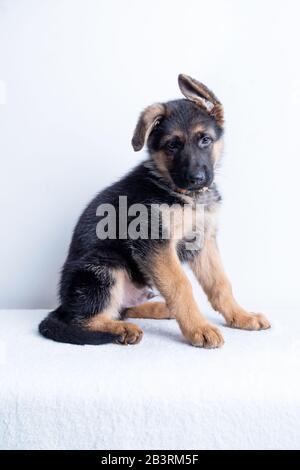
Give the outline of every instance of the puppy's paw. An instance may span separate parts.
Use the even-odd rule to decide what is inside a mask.
[[[134,324],[130,323],[125,323],[124,321],[124,324],[120,330],[119,332],[118,330],[119,338],[115,341],[119,344],[126,345],[130,344],[131,345],[137,344],[141,341],[143,334],[143,332],[141,328]]]
[[[234,314],[231,320],[227,322],[227,325],[234,328],[249,330],[258,330],[267,329],[271,327],[270,323],[265,316],[261,314],[247,313],[241,313],[237,314]]]
[[[187,339],[193,346],[207,348],[207,349],[218,348],[224,344],[224,340],[219,330],[214,326],[208,323],[203,323],[194,330],[193,330],[184,335]]]

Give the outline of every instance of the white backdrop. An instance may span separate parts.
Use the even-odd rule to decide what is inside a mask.
[[[123,174],[143,158],[142,154],[135,154],[129,144],[138,113],[151,102],[179,97],[177,74],[183,72],[198,78],[214,90],[225,105],[227,125],[226,144],[221,182],[224,198],[220,237],[224,261],[239,297],[254,307],[267,305],[271,301],[281,305],[297,303],[299,298],[299,172],[300,147],[299,133],[300,79],[299,51],[300,35],[299,24],[300,5],[298,0],[250,0],[186,0],[143,0],[0,0],[0,188],[1,194],[0,307],[25,308],[51,307],[55,305],[59,270],[64,260],[73,227],[81,210],[96,192]]]

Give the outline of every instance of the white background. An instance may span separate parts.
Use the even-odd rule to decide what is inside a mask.
[[[299,25],[300,4],[298,0],[253,0],[249,1],[233,0],[150,0],[80,0],[0,0],[0,189],[1,193],[0,300],[0,308],[47,308],[55,305],[59,270],[64,260],[74,224],[84,206],[99,190],[119,177],[143,158],[143,153],[135,154],[129,144],[140,109],[153,102],[181,97],[177,85],[177,75],[181,72],[194,76],[212,88],[225,105],[227,127],[223,169],[221,176],[224,204],[220,226],[220,243],[225,264],[239,298],[256,308],[273,302],[283,306],[299,303],[299,172],[300,168],[299,111],[300,104]]]

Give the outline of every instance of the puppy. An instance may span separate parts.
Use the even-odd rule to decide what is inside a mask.
[[[132,318],[176,319],[184,337],[191,345],[207,348],[216,348],[224,345],[220,331],[206,320],[195,301],[190,283],[182,267],[182,263],[188,263],[215,310],[222,314],[228,326],[250,330],[268,329],[271,325],[263,315],[249,313],[240,306],[233,296],[231,285],[225,274],[221,263],[216,241],[217,215],[221,199],[214,180],[214,173],[222,151],[224,121],[223,108],[216,96],[203,84],[185,75],[179,75],[179,87],[185,98],[165,103],[154,104],[145,109],[139,118],[132,140],[133,150],[138,151],[147,145],[148,159],[140,164],[122,179],[99,193],[83,212],[75,228],[68,255],[62,270],[60,286],[60,306],[41,322],[38,329],[42,335],[56,341],[77,344],[102,344],[112,342],[123,344],[136,344],[141,340],[143,333],[140,327],[124,320]],[[109,229],[103,237],[103,224],[107,208],[113,208],[114,212]],[[158,290],[165,302],[149,301],[154,287]],[[137,221],[133,216],[137,205],[144,214]],[[168,208],[172,208],[172,217],[168,217]],[[119,203],[126,200],[126,209]]]

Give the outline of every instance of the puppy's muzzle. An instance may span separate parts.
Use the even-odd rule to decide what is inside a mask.
[[[210,185],[212,181],[211,176],[206,168],[203,168],[194,173],[189,173],[187,176],[187,185],[189,190],[196,190],[201,189]]]

